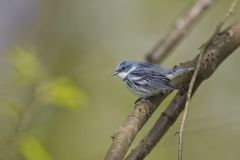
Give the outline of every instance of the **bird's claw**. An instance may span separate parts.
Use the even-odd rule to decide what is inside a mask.
[[[148,100],[148,97],[141,97],[139,98],[135,101],[135,106],[139,104],[144,102],[149,103],[151,102]]]

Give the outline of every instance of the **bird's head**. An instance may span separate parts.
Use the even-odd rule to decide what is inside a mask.
[[[134,62],[130,61],[124,61],[122,62],[117,66],[115,70],[112,74],[113,75],[117,75],[123,79],[126,78],[126,77],[129,73],[135,69],[135,67],[136,67]]]

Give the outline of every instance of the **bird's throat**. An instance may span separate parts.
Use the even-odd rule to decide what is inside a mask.
[[[122,77],[120,78],[124,80],[130,73],[136,69],[135,65],[134,67],[133,67],[126,72],[121,72],[117,74],[119,75],[117,76]]]

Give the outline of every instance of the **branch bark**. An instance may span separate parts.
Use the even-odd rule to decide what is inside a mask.
[[[178,44],[191,30],[196,22],[202,17],[203,13],[205,13],[212,3],[212,0],[196,0],[196,2],[181,16],[179,18],[174,25],[171,30],[167,33],[165,37],[163,37],[147,55],[146,58],[148,62],[155,63],[163,61],[169,54]]]
[[[134,108],[132,112],[121,125],[115,132],[112,136],[113,140],[112,144],[105,158],[107,160],[122,160],[125,155],[131,143],[144,124],[146,123],[149,118],[163,100],[170,92],[157,96],[148,98],[150,99],[149,100],[142,103],[137,103]]]
[[[204,51],[203,56],[197,78],[193,90],[193,94],[201,83],[212,75],[219,65],[235,50],[240,46],[240,20],[238,20],[228,28],[217,35]],[[141,142],[129,155],[126,159],[131,160],[139,160],[144,158],[150,152],[176,120],[184,108],[186,101],[187,92],[183,94],[178,92],[174,99],[160,117],[154,126],[145,138]],[[196,64],[198,59],[198,55],[194,59],[185,63],[179,66],[192,66],[193,63]],[[190,76],[188,80],[189,82]]]

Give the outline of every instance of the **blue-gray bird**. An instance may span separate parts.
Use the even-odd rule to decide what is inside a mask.
[[[162,91],[177,89],[179,89],[172,83],[172,79],[173,79],[177,76],[190,71],[194,70],[194,67],[188,68],[164,68],[158,65],[154,64],[147,63],[134,61],[124,61],[118,65],[116,69],[113,73],[113,75],[118,75],[125,82],[132,92],[137,94],[141,98],[145,98],[156,95]]]

